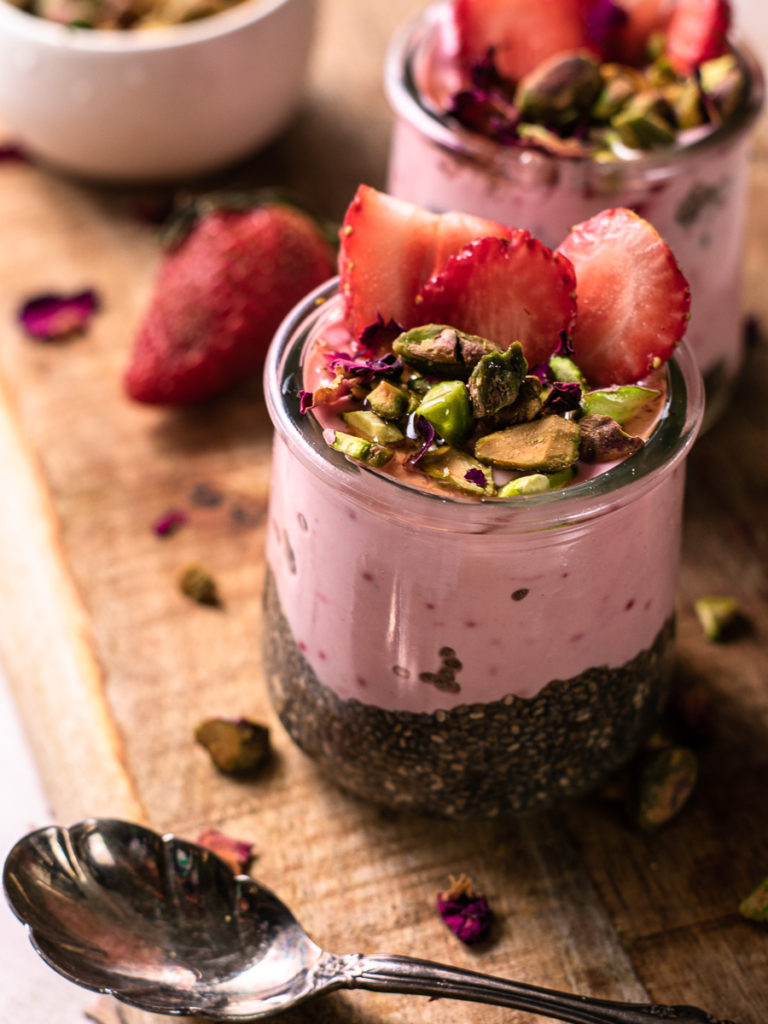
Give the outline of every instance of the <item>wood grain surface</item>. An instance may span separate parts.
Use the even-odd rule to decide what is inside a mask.
[[[679,673],[711,689],[715,710],[713,735],[700,747],[701,777],[693,798],[678,819],[654,834],[640,833],[616,806],[593,797],[539,817],[463,827],[379,811],[337,791],[290,742],[267,703],[259,660],[260,601],[271,432],[257,380],[227,400],[187,412],[144,408],[125,399],[120,379],[159,257],[154,230],[135,215],[146,194],[73,182],[27,163],[0,165],[0,651],[55,812],[62,824],[92,815],[125,816],[192,838],[208,824],[255,843],[254,874],[288,901],[314,938],[330,951],[404,952],[599,997],[697,1004],[738,1024],[764,1024],[768,1017],[768,930],[739,916],[738,903],[768,872],[768,346],[762,334],[750,348],[739,396],[719,424],[698,442],[690,462],[679,614]],[[324,0],[307,102],[296,122],[271,149],[215,180],[185,184],[197,191],[224,184],[291,186],[325,218],[339,218],[360,180],[382,188],[390,123],[379,74],[386,41],[395,25],[420,5],[406,0]],[[527,1014],[457,1003],[358,993],[330,996],[284,1020],[356,1024],[528,1022]],[[197,721],[215,715],[245,715],[271,723],[276,757],[260,779],[246,783],[219,775],[192,736]],[[16,307],[33,293],[87,287],[98,289],[104,306],[86,335],[61,344],[36,344],[23,336],[15,321]],[[768,329],[768,141],[762,128],[754,152],[745,284],[747,309]],[[474,951],[460,945],[435,914],[434,894],[463,871],[486,893],[498,919],[492,942]],[[750,627],[729,643],[708,644],[691,611],[696,596],[731,593],[742,603]],[[220,610],[194,605],[178,591],[178,572],[189,561],[203,562],[218,579],[224,603]],[[190,522],[173,537],[158,539],[150,525],[169,507],[184,507]],[[104,1021],[149,1021],[148,1016],[106,1003],[95,1014]],[[190,496],[198,483],[217,488],[224,498],[216,508],[197,507]]]

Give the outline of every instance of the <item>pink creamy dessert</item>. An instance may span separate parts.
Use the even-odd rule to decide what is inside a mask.
[[[508,498],[476,498],[351,459],[327,444],[328,412],[306,410],[305,392],[316,390],[327,348],[353,350],[336,281],[309,296],[284,322],[270,350],[265,375],[267,402],[276,429],[268,534],[263,655],[266,681],[277,711],[291,736],[338,784],[367,799],[406,809],[447,816],[488,815],[537,809],[591,789],[628,759],[650,730],[667,691],[670,672],[681,525],[685,457],[700,423],[703,393],[696,363],[684,344],[661,372],[664,396],[643,449],[624,461],[600,466],[560,489]]]
[[[460,209],[526,229],[553,247],[571,227],[607,207],[629,207],[651,222],[672,248],[691,287],[694,298],[687,338],[706,380],[708,424],[722,411],[743,357],[743,330],[740,295],[748,146],[764,98],[761,70],[745,47],[729,47],[725,59],[734,59],[742,91],[723,116],[715,116],[711,103],[693,126],[677,128],[668,139],[662,134],[642,135],[645,148],[625,144],[632,130],[642,134],[657,122],[637,118],[620,138],[610,125],[600,135],[599,145],[583,144],[585,133],[563,140],[559,132],[537,126],[521,139],[505,124],[492,138],[468,117],[457,119],[453,99],[469,86],[451,2],[439,2],[426,9],[396,35],[388,53],[385,76],[388,96],[395,115],[389,162],[387,191],[394,195],[437,211]]]

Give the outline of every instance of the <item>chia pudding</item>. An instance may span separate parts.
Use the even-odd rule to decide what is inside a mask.
[[[390,150],[387,189],[393,195],[438,211],[459,209],[527,229],[550,246],[555,246],[571,226],[607,207],[629,207],[651,222],[676,254],[695,298],[686,338],[704,375],[707,395],[706,425],[710,425],[724,409],[743,358],[744,334],[741,311],[741,270],[746,203],[747,163],[750,138],[763,102],[763,73],[746,46],[729,46],[727,58],[734,60],[742,92],[721,117],[715,115],[707,98],[703,124],[675,129],[668,139],[654,121],[640,120],[640,132],[655,131],[642,139],[646,148],[627,146],[611,128],[603,134],[611,145],[583,145],[584,132],[562,139],[562,131],[527,125],[523,137],[472,105],[468,118],[457,107],[456,96],[467,96],[468,76],[478,72],[463,65],[451,1],[440,0],[402,27],[392,40],[386,60],[385,86],[395,116]]]
[[[342,297],[334,280],[308,297],[285,321],[271,346],[265,373],[266,396],[275,431],[264,603],[263,652],[265,679],[276,710],[291,737],[337,784],[370,801],[439,816],[487,816],[536,810],[592,789],[630,758],[650,730],[667,693],[672,657],[685,458],[700,423],[704,392],[694,359],[684,343],[661,371],[663,398],[643,447],[632,456],[577,476],[565,487],[508,498],[474,497],[352,459],[328,444],[328,422],[321,410],[306,410],[305,395],[316,386],[317,351],[344,332]]]

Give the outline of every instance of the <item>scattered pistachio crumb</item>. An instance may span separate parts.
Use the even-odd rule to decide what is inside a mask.
[[[179,578],[179,585],[183,594],[200,604],[219,607],[221,603],[216,582],[213,576],[199,564],[194,563],[185,567],[182,571]]]
[[[768,877],[765,877],[758,885],[740,904],[739,909],[740,914],[747,919],[763,923],[768,923]]]
[[[668,746],[655,751],[645,765],[639,776],[636,819],[639,826],[645,830],[653,830],[665,824],[678,814],[690,797],[696,785],[698,774],[698,760],[694,752],[686,747]]]
[[[195,740],[207,750],[216,768],[224,773],[235,774],[251,773],[262,766],[271,755],[269,727],[245,718],[236,719],[212,718],[200,723],[195,730]]]
[[[694,609],[704,632],[707,638],[712,641],[720,641],[725,639],[729,630],[735,623],[740,616],[740,607],[738,601],[730,596],[704,596],[695,601]]]

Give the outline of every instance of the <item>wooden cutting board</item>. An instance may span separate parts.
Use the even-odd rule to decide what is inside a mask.
[[[616,807],[595,797],[539,817],[463,827],[382,812],[338,792],[293,746],[269,708],[259,661],[260,602],[271,433],[257,380],[236,396],[200,410],[174,411],[137,407],[122,395],[121,375],[159,257],[153,229],[135,215],[148,196],[78,184],[26,163],[0,165],[0,650],[55,813],[64,825],[94,814],[129,817],[192,839],[209,824],[255,843],[254,874],[285,898],[317,941],[332,951],[396,951],[607,998],[692,1003],[741,1024],[763,1024],[768,1018],[768,930],[739,917],[738,903],[768,872],[768,348],[762,336],[750,350],[739,399],[716,428],[698,442],[690,463],[679,615],[680,673],[711,688],[716,714],[713,736],[700,748],[701,778],[694,797],[679,818],[655,834],[640,833]],[[324,1],[307,103],[297,122],[270,150],[219,179],[193,186],[289,184],[326,217],[338,219],[359,181],[383,187],[389,120],[379,77],[385,43],[395,25],[420,5],[406,0]],[[342,994],[285,1016],[295,1022],[526,1022],[534,1018],[497,1009],[371,994]],[[271,724],[276,757],[262,777],[246,784],[218,775],[192,735],[201,718],[244,714]],[[104,305],[86,335],[62,344],[37,344],[24,337],[14,319],[19,303],[37,292],[96,287]],[[498,919],[492,943],[474,951],[460,945],[435,914],[434,894],[464,871],[485,891]],[[768,292],[763,284],[768,242],[768,137],[760,135],[754,155],[746,269],[747,309],[768,327]],[[706,592],[738,596],[752,628],[728,644],[707,643],[693,615],[692,601]],[[218,580],[224,604],[220,610],[196,606],[178,592],[178,571],[191,560],[206,565]],[[161,540],[152,531],[154,519],[171,507],[184,508],[190,520],[176,535]],[[100,1020],[149,1020],[148,1016],[104,1003]],[[221,493],[217,507],[195,505],[192,494],[201,483]]]

